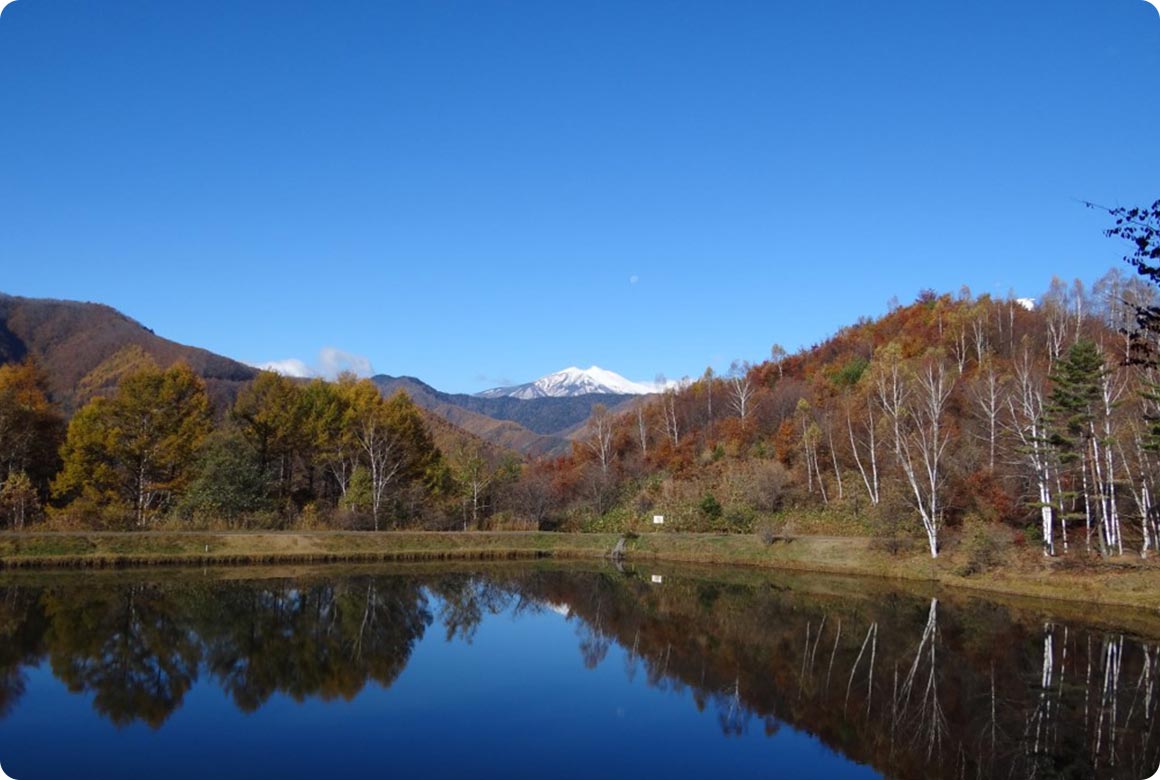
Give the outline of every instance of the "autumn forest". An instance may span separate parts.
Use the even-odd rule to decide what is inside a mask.
[[[754,533],[769,541],[799,533],[869,536],[889,550],[920,550],[936,557],[948,539],[969,540],[984,564],[989,551],[1007,544],[1040,548],[1045,556],[1149,554],[1160,546],[1160,399],[1156,355],[1160,298],[1160,201],[1147,209],[1113,209],[1109,236],[1128,245],[1127,264],[1091,281],[1053,279],[1039,300],[929,291],[875,319],[862,319],[815,346],[792,354],[775,344],[767,360],[704,375],[615,412],[598,405],[567,456],[524,458],[436,420],[400,392],[386,398],[371,381],[346,374],[335,381],[293,379],[265,372],[224,400],[208,392],[205,379],[183,362],[161,365],[139,351],[125,350],[107,380],[77,395],[77,407],[66,412],[34,357],[0,367],[0,518],[7,529],[473,529],[643,532],[662,514],[666,530]]]

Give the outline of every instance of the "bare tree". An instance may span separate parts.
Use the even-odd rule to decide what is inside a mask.
[[[840,502],[844,497],[844,488],[842,476],[837,457],[836,447],[834,446],[833,431],[833,424],[827,415],[825,422],[828,445],[835,474],[838,490],[838,498]]]
[[[853,456],[872,504],[876,505],[880,502],[879,479],[877,456],[876,425],[873,412],[873,406],[868,400],[867,405],[867,416],[865,424],[866,438],[862,446],[866,447],[870,470],[869,475],[860,455],[860,445],[855,436],[853,423],[849,404],[846,408],[847,427]]]
[[[749,365],[735,360],[731,367],[729,379],[731,393],[730,405],[740,418],[743,426],[745,424],[750,403],[754,393],[754,389],[749,379]]]
[[[1113,444],[1117,439],[1117,433],[1114,429],[1114,412],[1126,387],[1125,382],[1110,371],[1102,376],[1101,391],[1103,426],[1102,432],[1096,432],[1094,420],[1091,440],[1097,456],[1094,460],[1101,503],[1101,513],[1108,545],[1122,555],[1123,550],[1120,516],[1117,499],[1117,486],[1115,450]],[[1101,448],[1103,457],[1100,464],[1100,452]]]
[[[593,408],[587,424],[588,435],[584,443],[596,456],[601,470],[602,476],[607,477],[612,455],[612,443],[613,421],[612,416],[603,404],[596,404]]]
[[[970,394],[975,403],[975,407],[985,426],[988,445],[988,467],[992,472],[995,467],[996,449],[999,426],[999,420],[1003,407],[1003,384],[995,369],[993,361],[980,362],[981,369],[978,376],[970,387]]]
[[[1041,299],[1041,309],[1046,316],[1048,332],[1048,345],[1049,370],[1061,356],[1066,338],[1069,321],[1068,300],[1068,295],[1065,283],[1057,277],[1053,277],[1049,290]]]
[[[374,530],[380,530],[380,519],[387,488],[398,474],[403,466],[405,456],[403,443],[385,418],[385,410],[380,399],[378,404],[356,409],[353,430],[353,436],[365,456],[370,476],[372,513]]]
[[[986,335],[986,324],[985,313],[981,310],[976,310],[972,323],[972,328],[973,340],[977,363],[981,364],[988,351],[988,347]]]
[[[635,411],[637,422],[638,439],[641,450],[642,457],[646,457],[648,453],[648,428],[644,413],[644,403],[637,403]]]
[[[707,410],[707,417],[708,423],[711,427],[713,420],[713,388],[715,376],[711,366],[706,368],[702,378],[706,390]]]
[[[1055,555],[1054,538],[1054,523],[1053,484],[1059,480],[1055,470],[1055,455],[1049,443],[1044,417],[1045,395],[1042,380],[1035,376],[1029,354],[1025,352],[1021,362],[1016,366],[1015,393],[1007,398],[1010,421],[1009,428],[1018,440],[1020,457],[1031,467],[1038,494],[1045,557]],[[1065,553],[1067,549],[1066,525],[1062,525],[1062,535]]]
[[[913,496],[914,503],[919,512],[932,557],[938,557],[939,533],[943,523],[941,496],[944,479],[943,464],[950,435],[943,429],[942,422],[953,384],[941,359],[930,359],[914,378],[903,376],[901,363],[895,354],[884,371],[880,371],[877,380],[880,401],[893,426],[895,456]]]
[[[675,448],[678,444],[680,435],[676,402],[677,393],[675,389],[669,388],[662,393],[661,403],[665,426],[666,434]]]
[[[463,502],[463,531],[468,530],[469,526],[478,529],[481,509],[485,508],[484,504],[488,490],[495,477],[495,472],[478,441],[473,441],[458,447],[452,458],[455,476],[461,487]]]
[[[783,377],[783,364],[788,354],[786,350],[781,344],[775,343],[771,348],[771,362],[777,367],[779,380]]]
[[[802,398],[798,402],[796,410],[801,425],[803,449],[807,474],[807,489],[812,494],[814,487],[814,475],[816,474],[818,487],[824,504],[828,504],[828,498],[819,465],[818,446],[822,435],[821,430],[813,416],[812,407],[806,399]]]

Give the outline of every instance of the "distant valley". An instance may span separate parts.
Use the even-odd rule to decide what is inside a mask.
[[[617,411],[631,407],[641,396],[637,394],[592,392],[555,396],[543,395],[527,397],[504,395],[491,391],[486,395],[453,394],[441,392],[414,378],[379,375],[371,378],[387,395],[401,389],[407,392],[417,404],[436,413],[462,428],[495,444],[527,454],[538,455],[562,453],[570,449],[570,440],[583,426],[595,405],[600,404]]]

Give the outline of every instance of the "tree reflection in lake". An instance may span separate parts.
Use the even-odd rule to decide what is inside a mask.
[[[549,609],[574,621],[582,667],[599,668],[617,651],[627,684],[640,679],[714,714],[724,736],[777,735],[784,725],[808,733],[846,757],[894,777],[1148,777],[1160,764],[1155,728],[1160,631],[1141,637],[978,600],[958,601],[888,592],[880,586],[819,579],[688,572],[665,576],[663,587],[614,569],[505,567],[478,573],[417,568],[404,572],[222,582],[170,578],[166,583],[149,582],[144,575],[55,580],[0,588],[0,716],[19,710],[29,668],[47,661],[52,674],[74,692],[91,695],[94,710],[117,726],[139,721],[159,730],[199,683],[217,685],[243,713],[257,711],[277,693],[299,700],[351,700],[371,681],[386,689],[394,684],[434,621],[443,629],[434,641],[471,643],[482,625],[495,616],[543,620]]]

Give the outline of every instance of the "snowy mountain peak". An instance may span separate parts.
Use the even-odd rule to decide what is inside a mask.
[[[593,366],[587,369],[569,367],[529,383],[512,387],[496,388],[478,394],[483,397],[513,397],[526,400],[547,397],[571,397],[594,394],[642,395],[657,392],[652,384],[634,382],[614,372]]]

